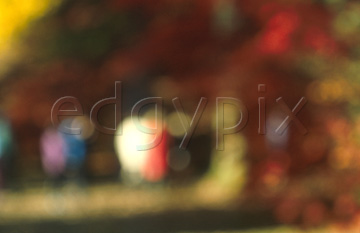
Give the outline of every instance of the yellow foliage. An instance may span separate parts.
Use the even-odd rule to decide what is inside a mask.
[[[21,30],[25,29],[28,24],[33,20],[44,15],[55,3],[57,1],[49,0],[1,0],[0,3],[0,52],[10,47],[14,40],[17,36]]]

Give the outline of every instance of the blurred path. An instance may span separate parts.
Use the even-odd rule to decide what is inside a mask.
[[[19,224],[13,223],[0,226],[0,231],[9,233],[12,232],[50,232],[57,233],[72,232],[76,233],[103,232],[109,233],[114,232],[118,232],[135,233],[139,232],[154,233],[192,231],[201,232],[224,231],[244,229],[251,227],[268,227],[273,224],[272,220],[264,218],[264,213],[258,214],[241,213],[237,211],[196,210],[198,211],[176,211],[153,214],[144,214],[127,218],[116,218],[112,217],[108,218],[86,219],[71,221],[58,221],[26,222]]]
[[[192,231],[229,230],[245,229],[251,227],[271,226],[275,223],[267,212],[258,212],[254,213],[237,210],[230,205],[230,201],[225,199],[213,198],[210,190],[205,194],[194,188],[181,187],[171,188],[164,187],[129,189],[117,184],[97,185],[82,189],[77,186],[70,184],[58,189],[42,188],[27,189],[20,192],[5,191],[1,194],[0,205],[0,232],[74,232],[79,233],[84,232],[127,232],[131,233],[142,232],[150,233]]]

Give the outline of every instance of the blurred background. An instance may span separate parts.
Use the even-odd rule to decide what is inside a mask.
[[[348,0],[272,0],[155,0],[0,0],[0,232],[261,232],[360,232],[360,100],[358,95],[360,88],[360,2]],[[149,97],[163,97],[163,126],[161,143],[149,151],[136,151],[136,145],[149,143],[155,136],[140,132],[130,119],[132,107],[140,100]],[[216,97],[230,97],[239,99],[249,112],[248,123],[240,132],[225,136],[225,150],[216,150]],[[206,97],[208,102],[186,150],[178,149],[186,132],[171,100],[179,96],[184,110],[182,117],[190,122],[201,98]],[[104,127],[122,129],[122,135],[104,134],[90,123],[90,111],[99,100],[115,97],[115,81],[121,81],[121,106],[107,105],[99,110],[98,121]],[[50,120],[53,103],[65,96],[74,96],[80,104],[84,115],[59,117],[60,125],[55,127]],[[308,131],[304,136],[293,121],[281,136],[274,131],[288,115],[275,100],[281,96],[291,110],[303,96],[308,103],[295,115]],[[224,127],[231,127],[241,118],[239,109],[227,104],[224,109]],[[151,128],[155,123],[154,106],[148,105],[141,110],[141,124]],[[266,134],[259,134],[259,96],[266,105]],[[82,133],[75,135],[62,133],[60,127],[80,128]],[[61,106],[63,110],[74,109],[74,105],[68,103]],[[258,90],[258,84],[265,84],[265,90]]]

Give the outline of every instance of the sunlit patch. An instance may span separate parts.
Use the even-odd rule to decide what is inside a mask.
[[[354,96],[354,92],[353,88],[348,82],[343,79],[328,79],[321,81],[315,81],[310,84],[307,89],[307,93],[309,100],[315,103],[319,104],[323,104],[336,103],[344,101],[349,100]]]

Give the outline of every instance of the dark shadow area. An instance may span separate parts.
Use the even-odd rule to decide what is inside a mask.
[[[198,210],[196,211],[176,211],[150,215],[141,215],[129,218],[116,218],[112,217],[93,219],[87,219],[69,222],[61,221],[22,222],[20,224],[13,223],[11,224],[5,224],[0,226],[0,232],[13,233],[17,233],[24,232],[29,233],[50,232],[55,233],[74,232],[78,233],[101,232],[111,233],[112,232],[138,233],[142,232],[147,233],[164,233],[190,231],[200,232],[215,231],[223,231],[244,230],[255,227],[259,228],[275,226],[275,222],[272,218],[269,212],[259,212],[227,211]]]

